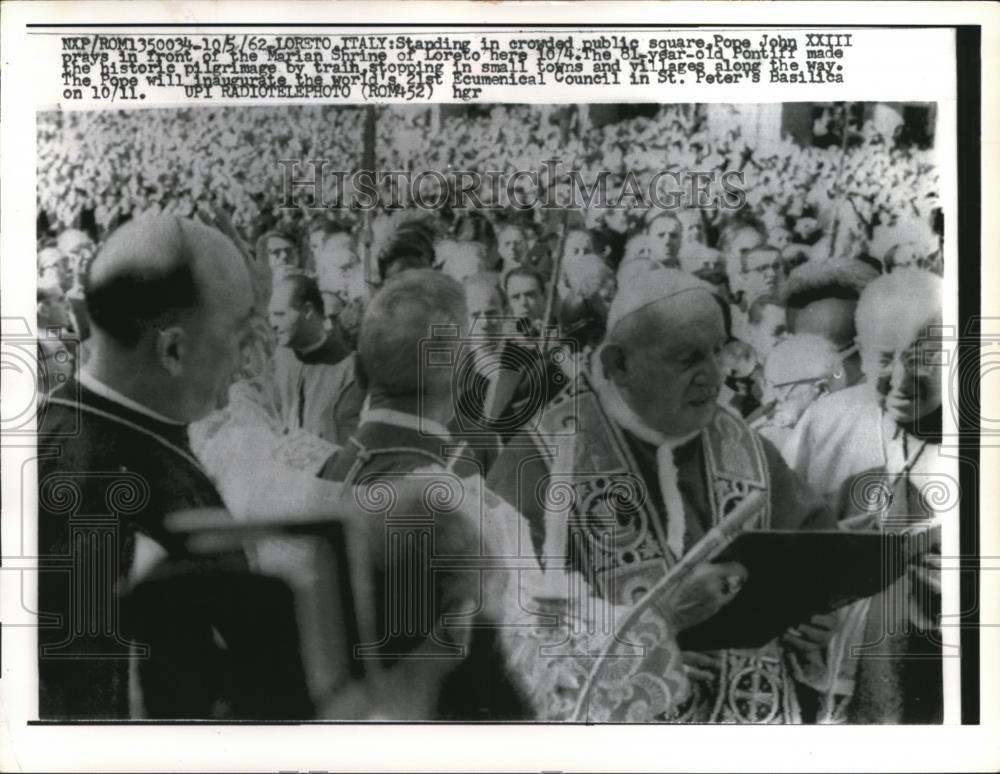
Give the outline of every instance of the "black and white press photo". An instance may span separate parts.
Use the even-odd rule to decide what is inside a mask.
[[[979,689],[991,614],[975,580],[989,532],[979,351],[991,334],[980,255],[980,85],[973,26],[813,26],[593,21],[573,28],[540,14],[535,25],[501,21],[506,3],[466,26],[381,18],[369,28],[302,5],[286,21],[182,18],[139,26],[43,14],[16,39],[38,54],[37,86],[16,81],[17,113],[5,108],[4,157],[22,176],[4,175],[4,564],[15,584],[5,592],[4,662],[19,686],[12,724],[37,740],[80,731],[178,743],[208,730],[250,758],[266,738],[287,749],[283,771],[303,768],[311,743],[361,750],[365,763],[395,760],[388,741],[417,728],[431,739],[502,739],[519,731],[568,740],[574,767],[595,744],[595,766],[618,748],[603,733],[678,751],[674,769],[709,744],[726,761],[742,739],[777,749],[761,726],[785,726],[810,750],[815,725],[856,740],[874,725],[928,744],[949,729],[979,733],[992,705]],[[532,750],[504,742],[490,766],[513,766]],[[36,753],[60,769],[69,746]]]

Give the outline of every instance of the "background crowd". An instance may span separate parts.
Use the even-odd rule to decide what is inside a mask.
[[[302,272],[316,281],[324,302],[323,316],[350,349],[365,304],[376,285],[401,267],[431,265],[463,281],[474,275],[490,276],[499,293],[484,313],[529,319],[537,329],[559,322],[591,344],[601,335],[601,308],[611,302],[616,284],[633,269],[654,264],[679,266],[724,289],[732,307],[730,398],[747,416],[764,403],[765,362],[775,342],[791,333],[782,315],[792,269],[810,263],[805,282],[860,292],[868,278],[904,265],[941,272],[942,225],[933,150],[909,144],[902,123],[891,133],[869,121],[831,126],[831,109],[817,114],[815,144],[805,146],[791,139],[762,143],[741,124],[738,108],[721,126],[697,106],[663,106],[655,113],[593,127],[582,112],[545,106],[500,105],[443,117],[431,109],[377,108],[374,153],[376,169],[451,172],[462,170],[499,174],[542,169],[547,159],[558,159],[562,172],[552,184],[566,195],[569,169],[587,189],[604,176],[612,205],[627,173],[644,185],[658,172],[741,172],[745,203],[737,211],[719,207],[664,210],[623,197],[622,207],[518,210],[491,200],[490,189],[478,191],[486,208],[420,210],[402,198],[402,209],[368,212],[309,208],[317,193],[305,186],[290,191],[298,206],[288,207],[283,159],[329,158],[342,170],[358,170],[364,162],[365,109],[328,106],[189,108],[168,111],[47,113],[38,117],[39,311],[42,329],[82,327],[82,270],[100,242],[120,224],[148,212],[220,218],[279,273]],[[537,279],[512,279],[519,297],[512,300],[509,271],[519,265],[537,271]],[[520,288],[527,283],[534,305],[525,308]],[[842,330],[834,338],[841,349],[852,343]],[[555,302],[545,305],[553,281]]]
[[[113,237],[118,229],[146,240],[141,219],[150,214],[202,220],[231,239],[250,270],[251,332],[239,350],[244,363],[226,409],[189,416],[191,447],[224,503],[237,516],[267,503],[282,511],[315,491],[315,476],[343,483],[377,446],[392,447],[405,432],[416,434],[413,416],[432,423],[435,435],[468,441],[469,465],[495,472],[513,437],[533,424],[581,374],[592,374],[613,312],[660,288],[664,301],[696,288],[712,301],[684,313],[712,319],[722,309],[724,336],[705,369],[707,405],[714,412],[713,368],[721,372],[717,400],[765,438],[774,471],[783,452],[799,476],[816,464],[823,468],[809,483],[832,506],[853,474],[890,464],[887,449],[899,441],[904,475],[913,471],[927,440],[911,455],[906,422],[941,411],[934,375],[914,362],[913,348],[930,321],[939,320],[943,230],[934,152],[911,142],[902,124],[890,133],[872,123],[836,124],[848,111],[822,112],[815,145],[788,138],[766,142],[741,121],[739,109],[710,115],[698,106],[662,106],[653,114],[592,126],[585,110],[531,106],[498,106],[448,115],[430,109],[298,107],[42,114],[39,119],[38,252],[39,391],[52,393],[92,358],[99,367],[125,351],[100,349],[107,323],[87,313],[100,307],[90,288],[128,307],[113,279],[116,266],[144,258]],[[742,174],[740,207],[662,207],[627,199],[628,205],[518,209],[479,190],[483,208],[402,206],[366,212],[308,206],[315,191],[296,188],[289,208],[282,159],[334,159],[338,168],[499,174],[539,170],[555,157],[588,188],[604,176],[613,198],[633,175],[642,189],[661,171]],[[829,454],[821,445],[833,434],[816,430],[819,415],[848,430],[857,411],[850,389],[866,382],[902,406],[924,401],[928,411],[910,418],[898,410],[892,438],[869,445],[883,455],[862,469],[839,457],[858,446],[848,439]],[[420,402],[437,390],[435,374],[412,369],[420,330],[439,311],[454,318],[467,313],[470,333],[437,407]],[[268,481],[256,442],[274,459],[310,477],[300,492]],[[879,310],[902,317],[907,304],[917,310],[889,344],[882,374],[872,360],[878,336],[895,329]],[[152,217],[167,244],[172,222],[208,243],[191,222]],[[306,566],[292,540],[277,546],[283,566]],[[667,444],[657,433],[651,442],[656,466]],[[395,428],[391,437],[370,437],[379,421]],[[90,275],[104,257],[104,286]],[[568,190],[566,175],[544,183]],[[87,342],[93,327],[98,334],[93,356]],[[631,416],[625,410],[615,421],[628,428]],[[654,383],[641,393],[662,400]],[[859,405],[875,406],[872,390]],[[922,390],[909,388],[919,371]],[[686,335],[705,331],[677,326]],[[664,340],[676,332],[664,323]]]

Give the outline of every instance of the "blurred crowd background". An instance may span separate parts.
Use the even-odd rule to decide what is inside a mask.
[[[38,293],[40,329],[72,331],[86,338],[82,299],[86,261],[116,227],[151,210],[226,222],[226,228],[278,274],[301,273],[317,282],[327,322],[351,348],[366,300],[382,280],[405,267],[434,266],[463,281],[489,276],[497,291],[480,312],[522,318],[538,329],[555,324],[578,338],[581,348],[593,345],[602,332],[601,316],[625,273],[657,265],[677,266],[715,284],[731,303],[733,337],[727,398],[747,416],[765,404],[765,364],[773,346],[793,333],[820,333],[846,351],[852,337],[830,325],[793,330],[786,310],[791,296],[856,296],[870,278],[904,265],[941,273],[943,230],[933,143],[935,106],[874,103],[794,103],[782,105],[568,105],[212,107],[163,110],[41,113],[38,119]],[[485,207],[477,209],[444,206],[425,211],[403,198],[400,207],[366,212],[314,207],[316,191],[305,185],[287,190],[282,160],[324,159],[336,170],[438,171],[447,177],[463,170],[497,175],[539,170],[556,158],[560,172],[550,183],[566,194],[570,170],[589,189],[603,176],[613,205],[628,174],[645,186],[657,172],[742,174],[743,206],[659,209],[623,197],[621,206],[521,210],[492,199],[488,186],[477,192]],[[519,267],[535,272],[527,299],[510,297],[510,271]],[[63,362],[74,356],[51,344]]]

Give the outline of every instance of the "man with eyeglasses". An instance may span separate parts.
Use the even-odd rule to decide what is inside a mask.
[[[843,366],[835,346],[825,338],[814,334],[800,334],[782,341],[771,352],[764,365],[764,408],[758,416],[750,421],[751,426],[780,449],[805,411],[817,400],[846,386]]]
[[[942,337],[943,280],[930,272],[904,268],[870,282],[857,303],[856,321],[865,381],[818,402],[808,408],[782,450],[788,464],[831,502],[843,528],[866,531],[892,531],[940,518],[957,506],[958,498],[947,460],[939,451],[942,435],[943,376]],[[845,614],[840,663],[840,673],[827,691],[825,712],[828,720],[862,723],[940,723],[943,716],[941,652],[938,616],[940,609],[940,547],[935,545],[926,560],[911,566],[898,582],[877,597],[864,600]]]
[[[788,329],[791,334],[816,334],[824,337],[835,345],[844,364],[847,386],[855,385],[864,378],[861,361],[856,342],[855,312],[861,292],[880,274],[870,264],[855,258],[841,258],[828,261],[811,261],[798,267],[791,272],[783,288]]]
[[[767,245],[762,245],[751,249],[743,253],[742,258],[743,289],[745,297],[751,301],[762,294],[773,293],[779,290],[785,278],[784,273],[785,266],[778,248]]]

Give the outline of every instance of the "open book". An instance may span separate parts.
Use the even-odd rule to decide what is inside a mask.
[[[894,531],[855,532],[843,530],[804,531],[745,531],[725,541],[715,534],[706,546],[696,545],[689,554],[696,554],[701,561],[736,561],[747,567],[748,577],[737,597],[708,620],[681,633],[678,640],[683,650],[708,650],[726,648],[759,647],[783,633],[787,628],[807,621],[812,615],[831,612],[856,600],[875,595],[889,587],[902,576],[908,565],[940,543],[940,525],[925,524]],[[684,562],[671,573],[688,571],[692,564]]]

